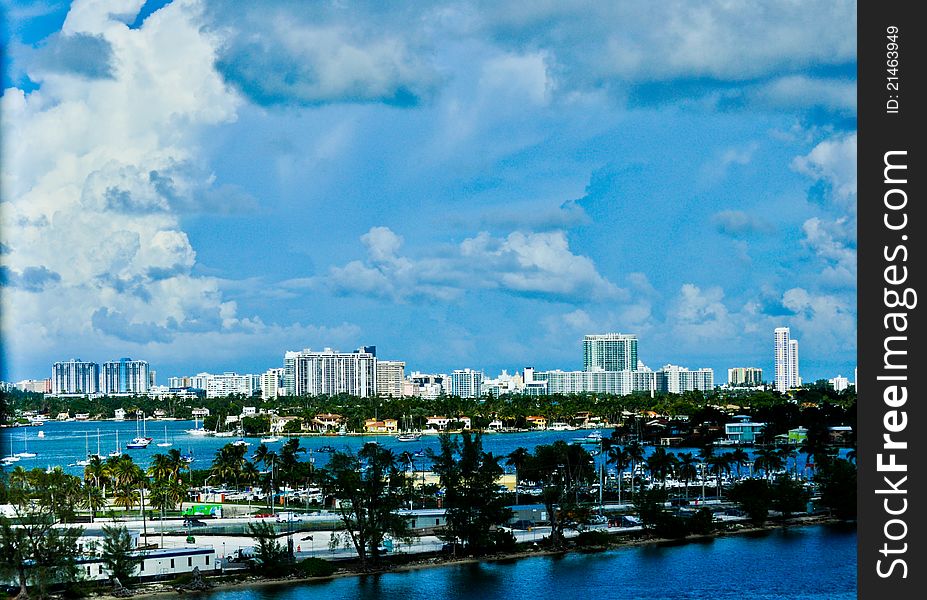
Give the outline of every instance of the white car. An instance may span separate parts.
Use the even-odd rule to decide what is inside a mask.
[[[291,512],[282,512],[276,514],[276,522],[279,523],[297,522],[301,521],[301,515],[297,513]]]

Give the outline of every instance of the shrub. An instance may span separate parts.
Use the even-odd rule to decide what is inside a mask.
[[[593,530],[581,532],[575,539],[575,542],[580,546],[608,546],[612,537],[606,531]]]
[[[316,557],[309,557],[302,561],[298,565],[298,575],[305,577],[327,577],[333,575],[338,569],[328,561],[324,559]]]

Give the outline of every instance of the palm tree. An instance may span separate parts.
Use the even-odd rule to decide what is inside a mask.
[[[514,467],[515,471],[516,489],[516,503],[518,502],[519,488],[520,483],[519,472],[523,469],[532,454],[524,447],[518,447],[509,453],[506,462],[506,464]]]
[[[754,471],[764,471],[766,479],[770,479],[773,473],[782,469],[783,464],[782,457],[776,449],[767,447],[757,450],[754,462]]]
[[[674,454],[668,453],[662,446],[655,449],[653,453],[646,459],[646,466],[653,476],[658,478],[661,482],[661,487],[665,489],[667,476],[672,473],[677,460]]]
[[[740,478],[741,474],[741,467],[750,463],[750,458],[746,451],[738,447],[730,453],[731,462],[735,465],[737,472],[737,477]]]
[[[80,506],[88,509],[91,513],[91,522],[93,522],[97,513],[106,506],[106,500],[101,488],[89,483],[85,483],[82,487],[81,494],[81,499]]]
[[[623,484],[623,473],[631,463],[631,458],[628,452],[624,449],[614,445],[608,449],[606,464],[615,464],[618,480],[618,497],[619,505],[621,502],[621,492]]]
[[[684,482],[686,491],[686,499],[688,499],[689,491],[688,492],[689,481],[697,476],[696,464],[698,463],[695,457],[691,452],[681,454],[677,457],[679,462],[678,476],[682,478]]]
[[[709,472],[713,473],[716,477],[717,495],[720,500],[721,496],[721,479],[724,473],[730,474],[731,470],[732,459],[730,453],[723,453],[721,454],[712,456],[708,458],[706,462],[709,468]]]
[[[123,483],[117,484],[114,493],[114,504],[123,508],[127,511],[131,510],[139,501],[140,497],[138,489],[132,481],[131,483]]]
[[[631,487],[632,499],[635,492],[635,479],[638,464],[643,461],[644,455],[644,450],[639,441],[634,440],[625,447],[625,451],[627,452],[631,466]]]

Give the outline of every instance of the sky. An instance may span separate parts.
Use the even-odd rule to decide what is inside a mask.
[[[665,364],[714,368],[717,383],[735,366],[758,366],[772,380],[774,327],[789,326],[798,343],[804,380],[853,375],[856,359],[856,3],[839,1],[606,3],[580,0],[491,2],[463,0],[422,3],[177,0],[2,1],[4,54],[0,193],[1,379],[48,378],[52,362],[76,358],[100,362],[125,357],[149,360],[163,385],[169,376],[209,371],[259,372],[282,365],[285,350],[377,346],[379,358],[405,360],[408,371],[424,371],[581,368],[584,333],[637,333],[640,357],[653,370]]]

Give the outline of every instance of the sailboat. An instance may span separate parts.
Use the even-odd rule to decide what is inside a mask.
[[[145,449],[153,440],[153,438],[147,437],[147,428],[145,423],[144,433],[139,431],[139,418],[141,417],[143,422],[145,422],[143,413],[136,412],[136,430],[137,428],[136,437],[131,442],[127,443],[126,448],[129,449]]]
[[[76,461],[75,466],[87,466],[90,464],[89,443],[89,434],[85,431],[85,453],[86,459]]]
[[[11,434],[10,439],[10,455],[7,456],[0,460],[4,465],[8,465],[15,462],[19,462],[21,460],[20,457],[13,453],[13,437]]]
[[[167,427],[165,424],[164,431],[164,439],[165,441],[155,444],[159,447],[170,447],[172,444],[172,442],[168,440],[167,431]]]
[[[116,436],[116,449],[112,452],[108,453],[108,457],[120,457],[122,454],[119,442],[119,433],[117,429]]]
[[[221,415],[216,424],[216,429],[213,435],[216,437],[233,437],[235,432],[228,430],[220,431],[220,425],[222,421]]]
[[[190,435],[201,436],[205,436],[211,433],[203,427],[199,426],[198,417],[195,416],[194,419],[195,423],[194,428],[185,430],[186,433]]]
[[[28,451],[28,445],[26,432],[24,431],[23,439],[24,443],[24,451],[15,455],[21,458],[34,458],[38,455],[36,453]]]

